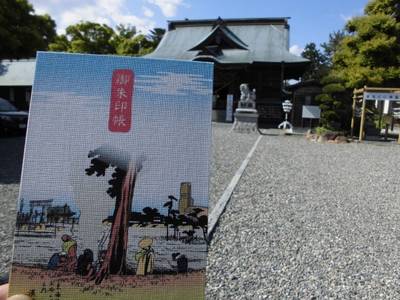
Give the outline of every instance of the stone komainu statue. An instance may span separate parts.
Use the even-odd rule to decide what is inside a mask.
[[[234,115],[235,119],[233,126],[233,130],[240,132],[255,132],[258,127],[258,113],[256,109],[256,90],[254,89],[250,91],[248,84],[244,83],[240,85],[240,90],[241,94],[239,103]]]
[[[243,84],[240,85],[240,89],[241,93],[239,104],[239,108],[250,108],[255,109],[256,90],[250,91],[248,84],[243,83]]]

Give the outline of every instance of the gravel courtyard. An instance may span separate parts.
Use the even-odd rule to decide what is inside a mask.
[[[399,146],[371,144],[320,144],[309,142],[302,137],[264,136],[240,181],[214,235],[210,249],[207,292],[210,299],[392,299],[400,299],[400,191]]]
[[[397,224],[400,218],[399,183],[400,173],[399,162],[400,146],[385,144],[344,144],[338,145],[312,143],[299,136],[263,136],[219,223],[209,249],[207,299],[324,299],[328,298],[345,299],[400,299],[400,228]],[[12,166],[20,165],[23,138],[2,139],[0,141],[0,216],[3,220],[0,226],[1,250],[0,272],[6,271],[11,256],[12,230],[14,219],[19,176]],[[230,125],[213,124],[213,160],[211,169],[210,208],[215,204],[257,138],[256,134],[238,134],[230,131]],[[11,151],[6,145],[15,146],[16,150]]]

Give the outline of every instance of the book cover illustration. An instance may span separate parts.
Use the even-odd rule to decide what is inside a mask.
[[[122,57],[39,52],[37,58],[17,215],[9,295],[27,294],[36,299],[204,299],[207,239],[209,160],[211,142],[212,64],[206,63]]]

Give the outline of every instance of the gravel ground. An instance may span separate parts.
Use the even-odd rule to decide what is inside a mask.
[[[258,136],[256,133],[252,134],[237,133],[231,130],[232,126],[231,124],[217,123],[213,123],[213,140],[211,169],[210,188],[210,201],[209,206],[211,210],[226,188],[230,181],[252,147]]]
[[[3,222],[0,222],[0,274],[7,272],[11,260],[12,244],[13,239],[12,238],[16,213],[16,203],[18,195],[24,144],[24,137],[10,137],[8,138],[0,137],[0,218]]]
[[[208,299],[400,299],[400,228],[398,224],[400,216],[399,185],[400,171],[398,164],[400,149],[398,145],[350,144],[335,145],[311,143],[300,137],[264,136],[242,178],[214,235],[209,254],[208,282],[207,289]]]
[[[264,136],[240,181],[214,235],[210,248],[207,290],[207,299],[320,299],[330,298],[343,299],[400,299],[400,227],[396,226],[400,211],[400,205],[398,201],[400,169],[396,168],[400,147],[386,144],[357,144],[335,145],[311,143],[300,137],[274,136]],[[0,143],[0,215],[4,221],[0,226],[1,249],[0,262],[0,272],[7,270],[11,254],[12,234],[23,145],[23,138],[1,138]],[[256,139],[257,135],[238,134],[230,131],[230,125],[213,124],[213,156],[210,206],[212,206],[222,193]]]

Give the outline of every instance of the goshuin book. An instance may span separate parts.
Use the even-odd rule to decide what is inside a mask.
[[[187,300],[204,299],[207,238],[209,162],[211,139],[211,119],[213,66],[209,63],[110,56],[38,52],[32,95],[17,215],[9,296],[17,294],[26,294],[35,299],[183,299]]]

